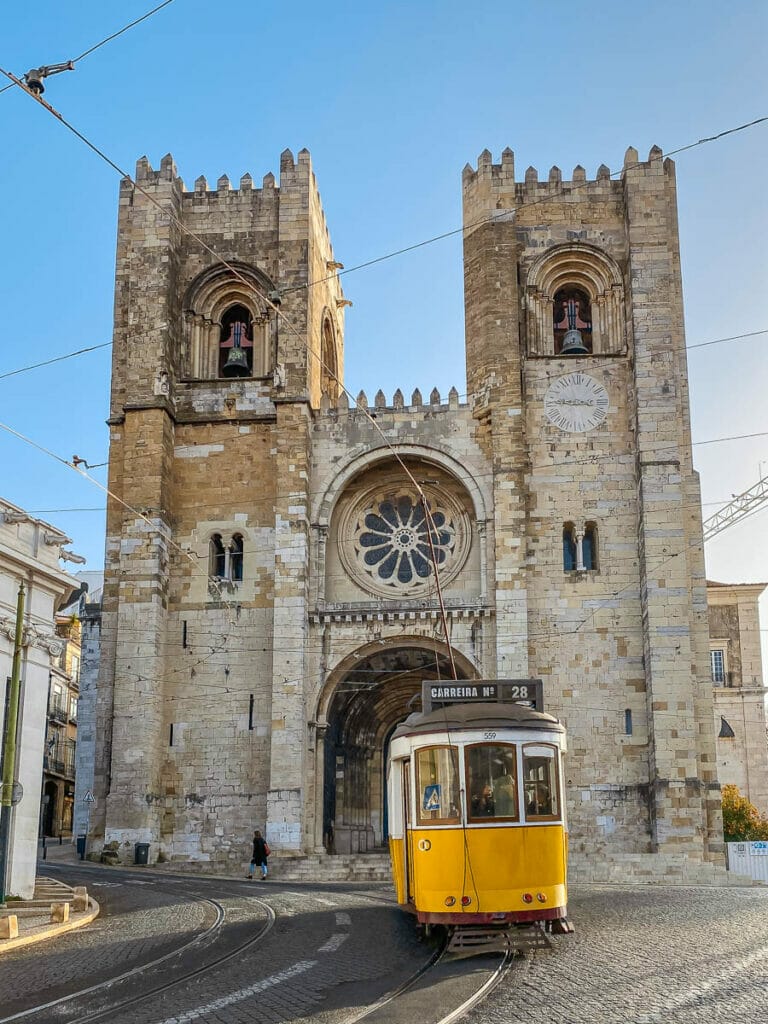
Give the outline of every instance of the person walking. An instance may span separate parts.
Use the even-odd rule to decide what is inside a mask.
[[[247,878],[253,879],[255,867],[259,866],[261,871],[260,880],[266,880],[268,872],[267,861],[270,851],[269,847],[259,830],[254,831],[252,855]]]

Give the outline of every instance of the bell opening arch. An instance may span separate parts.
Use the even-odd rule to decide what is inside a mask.
[[[420,707],[421,681],[452,678],[448,648],[444,642],[429,637],[415,636],[381,640],[364,646],[345,658],[328,676],[318,703],[316,843],[330,853],[349,854],[383,851],[387,840],[386,763],[389,740],[395,727]],[[458,679],[476,679],[479,673],[467,658],[454,649],[452,653]]]

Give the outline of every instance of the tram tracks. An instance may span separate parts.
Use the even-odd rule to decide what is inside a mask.
[[[73,1024],[86,1024],[108,1018],[139,1003],[158,996],[205,973],[219,968],[261,941],[274,925],[276,917],[274,910],[265,902],[255,897],[249,897],[249,901],[259,906],[265,913],[266,921],[256,934],[219,956],[132,996],[111,1002],[90,1012],[81,1013],[76,1011],[78,1002],[88,997],[103,993],[133,978],[146,977],[166,963],[198,948],[205,948],[218,938],[226,916],[226,909],[219,900],[191,893],[158,886],[159,891],[181,895],[193,902],[206,904],[214,909],[214,921],[210,926],[185,943],[152,960],[139,964],[127,971],[69,994],[0,1018],[0,1024],[6,1024],[36,1017],[48,1011],[55,1011],[57,1019],[66,1020],[68,1006],[78,1015],[71,1018]]]
[[[220,900],[185,891],[177,885],[158,887],[161,891],[208,905],[214,913],[214,922],[187,942],[160,956],[104,981],[1,1018],[0,1024],[49,1022],[54,1019],[65,1024],[90,1024],[120,1018],[134,1010],[137,1019],[145,1019],[147,1001],[155,1000],[154,1006],[161,1014],[159,998],[205,975],[214,975],[232,961],[240,958],[264,939],[279,919],[280,912],[261,899],[248,895],[248,903],[256,904],[266,917],[259,931],[233,947],[188,969],[174,970],[172,976],[156,978],[158,970],[171,961],[204,949],[217,941],[225,923],[227,908]],[[431,957],[394,989],[362,1009],[358,1006],[351,1016],[339,1007],[332,1016],[340,1024],[389,1024],[417,1020],[422,1024],[452,1024],[463,1017],[498,985],[511,964],[512,953],[474,958],[470,963],[450,957],[445,941]],[[178,1009],[167,1020],[202,1021],[209,1019],[209,1011],[219,1011],[232,1002],[241,1002],[270,988],[275,992],[316,965],[316,958],[308,948],[298,952],[296,962],[244,989],[186,1011]],[[393,901],[382,894],[347,891],[345,895],[377,904],[393,905]],[[128,982],[132,990],[121,996],[116,990]],[[329,1020],[321,1004],[316,1010],[323,1021]],[[104,1000],[101,1005],[94,1005],[100,995]]]

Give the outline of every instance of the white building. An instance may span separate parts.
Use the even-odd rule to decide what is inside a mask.
[[[59,567],[59,559],[68,555],[61,548],[70,541],[60,530],[30,515],[4,499],[0,498],[0,679],[10,679],[14,650],[17,597],[21,582],[25,585],[21,670],[21,685],[18,720],[15,779],[21,785],[22,797],[12,810],[10,848],[6,890],[8,894],[30,899],[34,889],[49,681],[52,658],[61,652],[62,642],[55,634],[54,618],[56,610],[78,583]],[[0,701],[0,720],[4,734],[5,701]]]

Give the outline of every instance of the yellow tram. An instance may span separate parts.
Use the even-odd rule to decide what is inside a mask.
[[[485,692],[498,692],[503,686],[496,684],[423,685],[439,695],[479,701],[446,704],[414,714],[397,728],[391,737],[388,765],[388,797],[391,861],[398,902],[414,914],[421,926],[496,926],[543,922],[554,932],[573,931],[567,919],[567,829],[563,796],[563,756],[566,751],[565,728],[553,717],[523,704],[481,702]]]

